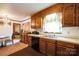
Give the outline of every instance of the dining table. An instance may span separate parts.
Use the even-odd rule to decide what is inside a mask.
[[[9,36],[1,35],[0,34],[0,39],[1,47],[5,46],[5,41],[8,40]]]

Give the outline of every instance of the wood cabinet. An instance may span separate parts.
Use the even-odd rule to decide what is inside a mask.
[[[30,18],[32,19],[31,22],[31,28],[35,28],[34,29],[36,28],[36,24],[34,23],[36,23],[36,19],[34,17]]]
[[[61,56],[73,56],[77,55],[77,50],[76,45],[71,43],[59,41],[57,41],[57,51],[56,55]]]
[[[31,28],[37,29],[41,28],[42,24],[41,26],[42,22],[42,18],[39,16],[35,16],[30,19],[32,19],[31,22]]]
[[[76,49],[74,48],[70,48],[59,45],[57,47],[57,55],[60,56],[75,56],[76,54]]]
[[[40,41],[39,45],[40,43],[39,47],[40,45],[40,52],[46,55],[50,56],[54,56],[55,54],[55,41],[53,40],[41,38]]]
[[[39,42],[39,46],[40,52],[46,55],[46,39],[42,38],[40,38]]]
[[[22,33],[22,37],[21,42],[22,42],[27,44],[28,43],[27,34],[26,33]]]
[[[42,28],[43,24],[42,26],[43,20],[43,19],[46,15],[56,12],[61,12],[62,8],[61,10],[62,4],[55,4],[54,6],[50,6],[50,7],[43,10],[39,12],[34,14],[31,16],[31,20],[32,28],[38,29]]]
[[[76,26],[79,26],[79,3],[76,3]]]
[[[39,44],[40,49],[39,49],[41,53],[45,54],[43,55],[54,56],[79,56],[79,45],[73,43],[62,41],[50,39],[45,38],[41,38]]]
[[[22,42],[26,44],[28,44],[28,46],[31,46],[31,36],[27,36],[29,35],[26,33],[22,33],[21,39],[22,37],[21,42]]]
[[[40,20],[40,19],[44,17],[49,14],[54,13],[58,13],[56,12],[62,13],[62,20],[61,18],[62,22],[62,26],[65,27],[70,27],[79,26],[79,3],[59,3],[61,4],[56,4],[52,6],[41,11],[31,16],[35,19],[36,19],[36,28],[41,28],[43,20],[42,21],[41,23]],[[33,22],[33,19],[32,20]],[[41,24],[41,25],[40,26],[40,24]]]
[[[55,56],[55,40],[53,40],[47,39],[47,46],[46,50],[47,48],[47,53],[45,53],[49,56]]]
[[[41,26],[42,20],[40,16],[39,16],[37,17],[36,18],[36,29],[37,29],[41,28],[42,24]]]
[[[63,18],[62,20],[63,22],[63,26],[65,27],[69,27],[76,26],[75,23],[75,4],[73,3],[67,3],[69,4],[65,3],[67,4],[63,4],[63,9],[62,7],[63,11],[62,13],[64,14],[62,14]]]
[[[28,36],[28,45],[31,46],[32,46],[32,40],[31,36]]]

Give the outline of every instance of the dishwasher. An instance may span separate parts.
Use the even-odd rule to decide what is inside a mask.
[[[39,37],[32,36],[32,42],[31,40],[32,45],[31,46],[34,50],[39,51]],[[33,31],[32,34],[36,34],[39,35],[39,32],[35,31]]]

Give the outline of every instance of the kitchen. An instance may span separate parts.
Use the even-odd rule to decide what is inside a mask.
[[[28,45],[28,47],[30,47],[37,52],[42,54],[46,56],[78,56],[79,54],[79,34],[78,36],[79,32],[79,3],[56,3],[52,4],[53,3],[49,4],[50,6],[44,8],[46,9],[43,9],[33,14],[29,17],[24,20],[16,21],[8,18],[10,17],[8,15],[7,18],[5,17],[6,20],[10,19],[9,20],[13,22],[12,24],[9,25],[13,26],[13,39],[15,39],[19,37],[20,40],[19,41],[23,43]],[[39,4],[38,6],[40,5],[41,7],[41,4],[44,5],[41,3],[42,4],[37,3]],[[21,17],[18,19],[22,19]],[[1,17],[0,19],[2,19]],[[17,23],[18,21],[18,25]]]

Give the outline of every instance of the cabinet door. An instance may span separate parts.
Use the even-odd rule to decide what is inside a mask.
[[[21,42],[26,43],[27,41],[26,42],[26,37],[24,33],[22,33],[22,37]]]
[[[47,43],[47,55],[51,56],[55,56],[55,41],[54,40],[52,41],[53,40],[48,40]]]
[[[31,46],[32,44],[32,40],[31,36],[28,36],[28,45]]]
[[[41,38],[39,44],[40,52],[46,55],[46,40],[45,42],[46,39]]]
[[[36,18],[36,27],[37,29],[41,28],[41,26],[42,20],[40,16]]]
[[[76,49],[74,48],[70,48],[62,46],[58,45],[60,46],[57,46],[57,56],[75,56],[76,54]]]
[[[23,32],[21,42],[26,43],[24,44],[28,44],[28,34],[24,33]]]
[[[31,19],[31,28],[35,28],[34,29],[36,28],[36,23],[35,25],[36,21],[36,20],[33,16]]]
[[[68,27],[75,26],[75,4],[71,3],[67,4],[63,4],[63,21],[62,19],[63,23],[63,26]]]
[[[76,26],[79,26],[79,4],[77,2],[76,7]]]

